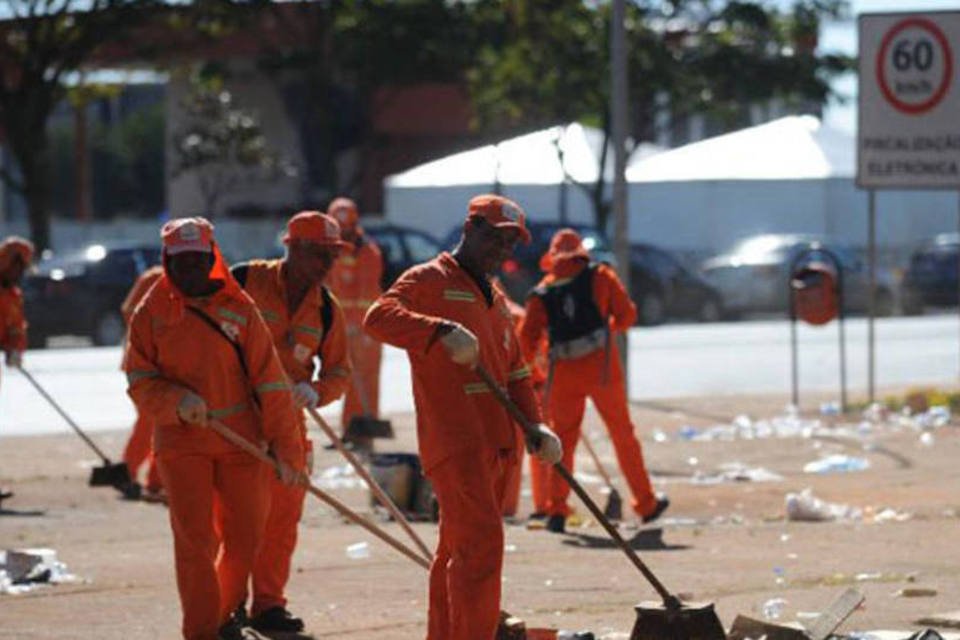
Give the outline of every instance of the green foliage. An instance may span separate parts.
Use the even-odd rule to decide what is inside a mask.
[[[284,174],[291,175],[295,170],[277,154],[269,149],[258,118],[256,114],[237,105],[233,95],[222,87],[222,82],[216,77],[206,78],[195,76],[191,79],[191,89],[179,103],[183,116],[182,123],[172,136],[175,159],[173,167],[174,178],[188,172],[196,177],[207,215],[216,215],[218,202],[225,193],[242,183],[275,179]]]

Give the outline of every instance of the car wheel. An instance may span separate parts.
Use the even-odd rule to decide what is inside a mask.
[[[640,300],[639,309],[639,318],[640,324],[649,326],[661,324],[664,320],[665,311],[662,297],[656,293],[644,293]]]
[[[723,314],[719,301],[712,297],[707,297],[702,303],[698,312],[698,320],[701,322],[708,323],[717,322],[722,318]]]
[[[878,317],[887,317],[892,315],[894,311],[894,303],[892,294],[887,289],[877,289],[875,297],[875,315]]]
[[[98,346],[114,346],[122,343],[125,333],[125,327],[122,316],[118,311],[113,310],[109,310],[100,314],[95,323],[92,336],[93,343]]]

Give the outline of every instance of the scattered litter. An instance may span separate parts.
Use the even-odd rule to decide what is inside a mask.
[[[903,588],[897,591],[894,595],[894,597],[908,598],[929,597],[934,597],[938,595],[938,590],[931,588],[911,587],[909,588]]]
[[[69,572],[65,564],[59,561],[55,550],[46,548],[29,548],[23,549],[0,551],[0,594],[17,595],[30,592],[44,586],[55,584],[73,584],[89,582]]]
[[[843,454],[834,454],[809,463],[804,466],[803,471],[806,473],[816,473],[820,474],[829,473],[840,473],[860,471],[870,468],[870,464],[869,460],[859,457],[850,456]]]
[[[913,517],[911,513],[898,511],[892,508],[886,508],[876,511],[871,508],[868,508],[863,511],[865,519],[874,523],[897,522],[903,522],[909,520]]]
[[[841,414],[840,406],[839,402],[835,401],[821,403],[820,408],[820,414],[824,416],[835,416]]]
[[[689,481],[693,484],[708,485],[720,484],[726,482],[778,482],[783,480],[782,476],[762,467],[749,467],[739,462],[720,464],[719,471],[712,473],[701,471],[696,471]]]
[[[517,546],[513,544],[509,544],[505,545],[504,550],[507,553],[512,553],[517,551]]]
[[[370,550],[368,542],[360,542],[346,546],[346,554],[348,558],[355,560],[365,559],[370,557]]]
[[[765,601],[762,606],[761,610],[763,617],[768,620],[776,620],[780,618],[787,603],[787,600],[780,598],[775,598]]]
[[[668,441],[668,436],[663,430],[658,428],[653,431],[652,434],[653,440],[658,443],[663,443]]]
[[[320,488],[326,490],[349,489],[367,489],[367,485],[365,481],[356,474],[354,468],[349,464],[331,466],[324,469],[314,476],[315,484]]]
[[[781,567],[774,567],[773,571],[776,577],[774,582],[778,585],[783,585],[785,582],[785,570]]]
[[[932,626],[942,628],[947,628],[960,629],[960,610],[956,611],[930,615],[915,621],[915,624]]]
[[[858,519],[862,517],[862,511],[858,508],[843,504],[826,502],[814,496],[811,489],[807,488],[800,493],[788,493],[785,499],[787,520],[794,521],[819,522],[826,521]]]
[[[935,439],[934,434],[928,431],[924,431],[919,438],[919,445],[926,447],[932,447],[935,443]]]

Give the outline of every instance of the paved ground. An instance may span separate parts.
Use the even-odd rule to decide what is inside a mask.
[[[960,597],[960,558],[957,554],[960,427],[940,427],[924,445],[915,431],[887,426],[836,431],[840,444],[831,439],[795,437],[703,442],[678,438],[685,424],[701,429],[741,413],[770,417],[781,413],[785,396],[728,396],[706,399],[663,400],[635,408],[635,418],[659,487],[669,491],[674,503],[660,529],[666,548],[643,550],[642,555],[670,589],[717,604],[720,617],[728,626],[737,613],[759,615],[764,601],[785,598],[784,620],[817,611],[852,583],[867,595],[866,605],[844,629],[915,628],[913,621],[921,615],[954,609]],[[111,489],[90,489],[84,485],[93,458],[74,435],[4,437],[0,451],[0,484],[14,488],[18,495],[4,506],[22,513],[0,515],[0,548],[50,546],[86,584],[56,586],[20,596],[0,595],[0,638],[134,640],[178,637],[179,610],[172,572],[170,535],[164,507],[117,500]],[[352,524],[348,525],[313,501],[304,519],[290,592],[292,609],[306,618],[312,637],[404,640],[424,637],[426,573]],[[563,537],[508,524],[503,606],[533,625],[592,630],[600,637],[625,639],[634,618],[632,606],[654,594],[619,551],[610,548],[596,524]],[[867,519],[827,523],[786,522],[783,496],[806,486],[825,499],[867,509]],[[691,477],[734,461],[764,467],[783,476],[780,482],[691,483]],[[864,456],[872,465],[867,471],[838,475],[804,475],[802,465],[832,451]],[[399,437],[389,449],[413,450],[412,415],[394,415]],[[604,460],[614,466],[611,450],[592,412],[587,420]],[[869,515],[887,507],[912,514],[905,522],[872,523]],[[120,451],[126,434],[117,430],[100,433],[100,440],[110,454]],[[367,497],[360,489],[339,489],[335,493],[356,508],[366,509]],[[936,588],[936,597],[907,599],[892,596],[903,587]],[[587,488],[602,500],[591,463],[578,460]],[[347,545],[368,541],[370,557],[356,560],[347,557]],[[417,524],[417,531],[431,542],[436,537],[433,524]],[[328,451],[318,459],[321,470],[341,463]],[[657,540],[656,530],[642,534],[638,542]],[[29,509],[43,509],[44,516],[25,515]]]

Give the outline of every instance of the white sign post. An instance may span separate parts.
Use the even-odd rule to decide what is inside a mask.
[[[876,266],[875,211],[875,189],[960,189],[960,33],[960,11],[946,12],[864,14],[859,17],[859,81],[856,185],[868,190],[868,248],[870,267],[870,315],[868,325],[868,391],[870,400],[874,401],[874,330]]]

